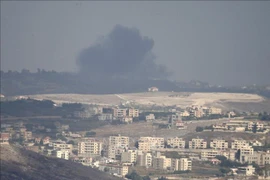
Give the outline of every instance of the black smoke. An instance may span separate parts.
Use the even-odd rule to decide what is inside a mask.
[[[102,77],[122,77],[145,78],[167,78],[170,73],[168,73],[167,68],[163,65],[159,65],[155,63],[155,55],[151,51],[154,45],[154,40],[148,37],[141,35],[138,29],[125,27],[120,25],[116,25],[110,33],[101,40],[94,45],[88,48],[83,50],[79,55],[77,62],[81,74],[91,77],[99,78]]]

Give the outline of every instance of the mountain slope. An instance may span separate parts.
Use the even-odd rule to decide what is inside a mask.
[[[103,180],[114,180],[118,179],[102,172],[86,166],[61,159],[46,157],[34,152],[30,151],[10,145],[1,145],[1,180],[45,180],[49,179],[58,180],[94,180],[98,179]]]

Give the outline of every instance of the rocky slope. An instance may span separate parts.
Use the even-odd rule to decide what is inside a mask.
[[[84,166],[80,164],[69,161],[43,156],[34,152],[30,151],[11,145],[1,145],[1,180],[46,180],[50,179],[57,180],[97,180],[95,179],[104,180],[114,180],[118,179],[102,172],[89,167]]]

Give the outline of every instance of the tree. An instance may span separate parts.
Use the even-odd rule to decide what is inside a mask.
[[[227,168],[220,168],[220,172],[223,174],[228,174],[231,170]]]
[[[240,160],[240,149],[238,149],[235,155],[235,159]]]
[[[109,172],[109,168],[107,167],[105,167],[104,170],[104,172]]]
[[[150,180],[152,179],[148,176],[144,176],[143,179],[144,180]]]
[[[252,126],[252,132],[255,133],[257,132],[257,126],[258,128],[257,123],[253,123],[255,124]]]
[[[87,137],[91,137],[96,135],[96,132],[90,131],[88,132],[86,132],[85,136]]]
[[[72,140],[70,140],[66,143],[69,144],[75,145],[75,142]]]
[[[196,127],[196,132],[201,132],[205,129],[203,127],[199,126]]]
[[[143,180],[143,178],[142,177],[138,175],[136,171],[133,171],[132,173],[125,176],[127,178],[133,180]]]

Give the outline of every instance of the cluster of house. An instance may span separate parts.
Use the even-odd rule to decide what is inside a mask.
[[[228,122],[220,124],[213,124],[211,127],[211,129],[205,129],[205,131],[219,131],[238,132],[245,132],[260,133],[265,134],[269,132],[270,128],[270,126],[266,123],[258,121],[242,120],[235,120],[233,119]]]
[[[186,109],[179,114],[183,117],[193,117],[200,118],[205,116],[214,115],[221,115],[222,113],[222,109],[214,107],[198,106],[193,105],[193,106],[186,107]],[[236,114],[233,112],[228,113],[233,116]]]
[[[120,120],[121,122],[128,123],[132,123],[134,118],[140,117],[139,116],[139,110],[134,108],[125,108],[103,107],[93,107],[95,108],[90,108],[89,110],[81,112],[75,112],[74,116],[76,117],[83,118],[88,118],[94,115],[98,115],[98,119],[101,121],[105,121],[110,120],[108,121],[115,120]]]
[[[136,143],[134,148],[134,141],[131,141],[129,137],[119,135],[115,136],[111,136],[107,139],[91,138],[86,138],[79,134],[67,133],[65,135],[69,140],[73,140],[73,142],[67,140],[65,141],[57,139],[55,140],[47,136],[43,137],[34,137],[31,131],[27,131],[25,127],[22,123],[16,123],[12,125],[3,124],[0,136],[0,144],[8,144],[10,140],[15,140],[22,139],[25,146],[29,149],[34,151],[43,153],[45,155],[73,161],[88,166],[92,166],[102,170],[122,177],[129,173],[131,166],[139,166],[150,167],[158,170],[179,171],[185,171],[192,170],[192,160],[209,161],[215,164],[221,163],[215,156],[224,156],[228,159],[233,161],[237,160],[241,163],[246,163],[250,164],[255,163],[260,166],[264,166],[270,163],[270,151],[265,152],[261,151],[254,151],[253,146],[264,146],[260,141],[248,141],[241,139],[235,139],[230,142],[223,139],[213,139],[209,142],[201,138],[194,138],[186,142],[184,139],[177,137],[163,138],[165,137],[140,137]],[[247,166],[234,171],[234,173],[240,172],[246,175],[254,174],[252,166]],[[167,151],[177,151],[180,153],[186,153],[180,158],[170,158],[163,154]],[[56,122],[55,126],[63,131],[67,131],[70,127]],[[133,113],[133,115],[139,115],[134,111],[119,111],[119,114],[124,113]],[[46,129],[44,126],[34,125],[31,129]],[[236,160],[236,154],[240,155]]]

